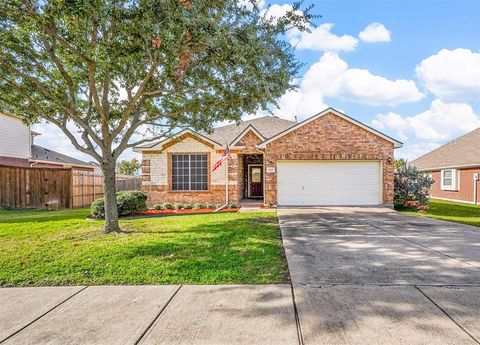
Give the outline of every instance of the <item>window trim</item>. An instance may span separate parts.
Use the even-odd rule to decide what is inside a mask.
[[[210,162],[211,162],[210,152],[200,151],[202,152],[168,152],[168,191],[174,193],[206,193],[211,191],[211,166]],[[173,155],[207,155],[207,190],[173,190]]]
[[[441,179],[441,189],[444,190],[453,191],[457,190],[457,178],[458,178],[456,169],[443,169],[440,171]],[[452,176],[451,178],[452,180],[452,185],[445,185],[444,182],[444,173],[450,171]]]

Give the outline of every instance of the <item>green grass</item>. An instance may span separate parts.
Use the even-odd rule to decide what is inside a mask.
[[[426,213],[420,213],[409,210],[399,210],[400,212],[411,215],[421,216],[448,221],[460,223],[480,227],[480,206],[476,206],[472,204],[461,203],[439,200],[435,200],[431,199],[429,203],[429,208]]]
[[[272,213],[233,213],[140,219],[121,221],[121,226],[127,233],[105,235],[101,233],[102,222],[91,222],[84,220],[90,210],[78,209],[59,211],[16,211],[0,210],[0,286],[13,286],[123,284],[223,284],[246,283],[256,284],[281,283],[287,280],[287,269],[276,216]]]

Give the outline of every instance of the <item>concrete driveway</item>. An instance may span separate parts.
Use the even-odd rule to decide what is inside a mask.
[[[480,229],[452,223],[403,215],[386,208],[339,208],[278,209],[278,213],[292,282],[303,343],[308,344],[332,343],[343,344],[480,344]]]

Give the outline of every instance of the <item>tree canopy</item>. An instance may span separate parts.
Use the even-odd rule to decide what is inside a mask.
[[[59,127],[78,150],[91,156],[99,162],[105,175],[106,209],[114,208],[114,177],[116,161],[124,150],[154,140],[181,127],[189,127],[195,130],[211,130],[215,122],[227,120],[239,121],[242,115],[266,108],[293,86],[291,82],[301,66],[294,57],[294,50],[284,39],[284,33],[293,27],[304,31],[313,17],[308,8],[301,12],[299,2],[281,18],[268,17],[262,14],[253,0],[250,7],[243,5],[236,0],[135,0],[131,1],[67,0],[9,0],[0,2],[0,110],[18,114],[30,123],[44,119]]]

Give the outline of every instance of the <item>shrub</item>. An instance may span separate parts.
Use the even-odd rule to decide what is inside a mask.
[[[430,189],[434,181],[430,177],[423,173],[418,171],[417,167],[405,165],[398,168],[394,176],[394,205],[397,207],[403,207],[412,208],[418,210],[423,210],[428,207],[429,195]]]
[[[154,206],[153,204],[153,209],[158,210],[163,210],[164,208],[165,207],[161,204],[155,204]]]
[[[236,208],[236,204],[232,202],[231,202],[228,204],[228,208]]]
[[[189,203],[185,204],[184,203],[183,208],[187,210],[189,209],[192,209],[193,207],[193,205]]]
[[[215,205],[214,208],[217,209],[223,206],[224,204],[219,203]]]
[[[128,216],[133,215],[143,210],[147,209],[146,201],[147,199],[147,195],[140,191],[124,191],[117,193],[117,201],[119,216]]]
[[[274,204],[271,202],[266,202],[265,205],[267,207],[273,207]]]
[[[96,218],[104,218],[105,216],[105,205],[104,198],[98,198],[100,199],[96,199],[91,205],[91,215]]]
[[[118,212],[119,216],[128,216],[136,214],[140,211],[147,209],[146,202],[147,198],[146,194],[140,191],[126,191],[117,193],[117,202]],[[91,212],[93,217],[100,218],[105,218],[105,203],[103,198],[99,198],[92,203],[91,208]]]
[[[164,209],[173,209],[174,207],[172,203],[167,202],[163,204]]]
[[[174,209],[176,210],[180,210],[184,209],[184,205],[181,203],[175,203],[173,206]]]
[[[211,209],[215,207],[215,205],[211,203],[207,202],[206,204],[205,202],[205,208]]]
[[[200,202],[198,202],[193,205],[193,209],[201,209],[206,208],[205,204]]]

